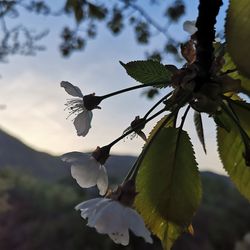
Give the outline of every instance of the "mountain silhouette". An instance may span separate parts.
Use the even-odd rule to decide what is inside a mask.
[[[59,157],[53,156],[47,153],[37,151],[26,145],[20,140],[10,135],[4,131],[0,129],[0,169],[4,169],[9,168],[16,171],[27,174],[50,181],[56,180],[65,177],[69,172],[69,171],[62,162]]]
[[[86,244],[97,247],[92,249],[119,249],[110,243],[110,247],[102,248],[103,240],[108,240],[104,236],[100,236],[86,227],[84,229],[84,238],[82,233],[83,227],[78,214],[72,209],[76,204],[82,201],[83,197],[88,198],[91,192],[80,188],[70,176],[70,166],[62,162],[59,157],[32,149],[16,138],[0,129],[0,170],[9,169],[16,174],[0,173],[0,179],[3,183],[4,192],[0,193],[0,249],[10,250],[17,249],[27,250],[32,249],[85,249]],[[184,234],[175,243],[173,250],[233,250],[236,243],[242,240],[244,236],[250,231],[250,204],[238,192],[228,177],[209,172],[201,172],[201,177],[203,189],[203,198],[200,206],[193,219],[194,235]],[[135,161],[137,157],[129,156],[111,155],[106,164],[111,183],[119,184]],[[143,247],[125,248],[128,249],[149,249],[156,250],[161,249],[157,244]],[[13,208],[1,213],[4,204]],[[96,195],[96,187],[93,191]],[[103,237],[98,240],[96,237]],[[72,227],[67,227],[68,223]]]
[[[6,169],[6,168],[17,171],[22,173],[27,174],[40,179],[44,179],[48,181],[55,181],[61,179],[70,175],[70,167],[67,163],[62,162],[59,156],[54,156],[50,154],[43,152],[38,151],[30,147],[25,144],[20,140],[12,136],[0,128],[0,169]],[[107,162],[106,166],[109,174],[111,178],[121,179],[124,175],[125,176],[128,170],[133,164],[136,158],[133,156],[111,155]]]

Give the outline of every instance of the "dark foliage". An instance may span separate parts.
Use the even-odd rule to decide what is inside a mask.
[[[168,32],[170,22],[178,22],[180,18],[185,12],[185,6],[182,0],[176,0],[166,7],[164,4],[156,1],[149,1],[149,4],[161,4],[165,10],[161,15],[166,21],[159,23],[156,18],[147,13],[144,8],[138,1],[122,0],[118,0],[113,3],[101,0],[93,2],[85,0],[68,0],[62,1],[62,8],[54,11],[50,1],[42,0],[30,0],[8,1],[0,1],[0,19],[1,27],[0,31],[2,34],[0,41],[0,60],[6,60],[9,55],[17,54],[26,55],[33,55],[38,51],[45,48],[37,44],[49,31],[40,31],[39,28],[35,28],[35,31],[19,21],[22,14],[31,13],[38,15],[49,16],[58,16],[67,15],[75,20],[75,26],[70,26],[66,24],[61,33],[61,42],[59,46],[61,52],[63,56],[70,56],[73,52],[83,50],[89,40],[97,37],[99,24],[102,22],[106,23],[107,28],[115,35],[120,34],[126,26],[131,26],[134,31],[136,41],[140,44],[144,45],[149,43],[151,38],[155,33],[162,34],[166,37],[166,43],[170,46],[176,46],[176,41]],[[158,47],[157,52],[163,56],[167,53],[171,53],[179,58],[177,50],[165,50]],[[9,28],[9,20],[17,24],[13,27]]]

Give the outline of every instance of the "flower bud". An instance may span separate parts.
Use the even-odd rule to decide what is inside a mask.
[[[102,100],[103,99],[99,96],[95,96],[95,93],[94,93],[92,94],[91,94],[83,96],[83,100],[85,108],[90,111],[94,109],[100,109],[100,107],[98,106]]]
[[[116,189],[115,191],[108,193],[107,197],[113,200],[119,201],[121,203],[125,206],[129,206],[129,207],[133,205],[135,197],[137,194],[135,190],[135,184],[134,180],[128,180],[125,182]]]
[[[110,155],[109,152],[110,154],[110,147],[108,144],[107,146],[101,147],[98,146],[92,154],[92,158],[93,156],[96,160],[97,161],[102,165],[104,165],[106,161]]]

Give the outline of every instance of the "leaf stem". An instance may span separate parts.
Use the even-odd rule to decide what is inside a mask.
[[[189,105],[188,105],[181,119],[182,119],[179,129],[182,130],[184,125],[184,123],[186,119],[186,118],[191,106]]]
[[[181,135],[181,131],[182,133],[183,128],[186,118],[191,106],[189,105],[188,105],[181,119],[181,124],[180,124],[178,133],[176,143],[176,150],[179,144],[179,142]]]
[[[238,100],[234,100],[227,96],[223,95],[222,94],[222,98],[228,102],[229,103],[234,104],[240,107],[245,109],[246,110],[250,111],[250,107],[248,107],[245,105],[243,104],[248,104],[243,101]]]
[[[172,95],[173,91],[172,91],[166,95],[157,102],[144,116],[143,119],[146,119],[151,112],[159,105],[166,99],[170,96]]]
[[[141,161],[147,150],[147,147],[143,150],[143,151],[139,156],[135,163],[134,164],[129,171],[123,182],[124,182],[130,179],[135,181],[136,176],[140,166]],[[157,135],[159,131],[172,119],[173,115],[174,115],[179,111],[178,106],[173,112],[168,115],[168,116],[156,132]],[[150,141],[149,141],[147,146],[150,144],[152,140]]]
[[[146,146],[143,150],[141,154],[139,156],[137,160],[133,166],[130,170],[124,181],[130,179],[135,181],[140,165],[145,154],[146,154],[150,144],[151,144],[153,140],[161,130],[173,117],[177,115],[179,111],[186,102],[190,97],[190,95],[186,95],[188,96],[183,96],[178,105],[166,118],[164,122],[163,122],[155,133],[152,139],[148,142]],[[190,108],[190,105],[189,105],[185,112],[184,117],[188,116],[187,115],[187,114]],[[182,123],[184,124],[185,119],[185,117]]]
[[[151,87],[153,86],[148,84],[144,84],[142,85],[138,85],[123,89],[117,91],[101,96],[100,95],[101,100],[103,100],[113,96],[118,95],[122,93],[123,93],[137,89],[147,87]],[[156,85],[155,83],[154,85]]]
[[[139,123],[132,129],[128,131],[119,137],[109,144],[110,147],[114,146],[115,144],[127,136],[131,133],[134,132],[134,129],[138,128],[142,125],[145,124],[153,119],[165,111],[167,111],[167,110],[165,107],[159,111],[144,121],[140,123]]]

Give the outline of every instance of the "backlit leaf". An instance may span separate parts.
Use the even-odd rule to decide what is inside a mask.
[[[233,72],[228,74],[232,78],[241,80],[241,91],[246,94],[250,97],[250,79],[246,77],[245,77],[237,70]],[[228,70],[232,70],[237,68],[235,64],[233,63],[232,59],[228,53],[226,53],[224,57],[225,63],[222,70],[225,72]]]
[[[174,124],[175,116],[166,115],[160,119],[156,124],[149,134],[148,138],[148,142],[153,139],[154,139],[154,136],[160,131],[163,126],[168,127],[174,127]],[[147,145],[146,143],[145,148]]]
[[[171,80],[172,75],[171,71],[167,69],[164,65],[157,61],[149,60],[145,61],[133,61],[126,64],[122,62],[119,63],[125,68],[125,69],[128,75],[129,75],[137,81],[138,81],[144,84],[148,84],[153,86],[156,85],[161,87],[169,85]]]
[[[217,127],[217,133],[218,149],[221,160],[225,169],[236,186],[243,195],[250,201],[250,168],[246,164],[243,154],[245,151],[244,142],[243,144],[242,138],[236,125],[232,121],[230,125],[230,133],[223,128]],[[232,104],[231,105],[239,120],[242,127],[249,136],[250,134],[250,110],[249,112],[250,105],[245,103],[243,104],[249,107],[245,108],[241,107],[240,105]],[[229,118],[224,113],[220,115],[220,120],[225,120]]]
[[[227,117],[225,115],[221,115],[221,113],[219,114],[217,114],[213,116],[214,120],[214,121],[218,127],[219,127],[227,131],[228,132],[230,132],[231,128],[231,120]]]
[[[206,149],[205,142],[204,133],[202,119],[200,112],[195,111],[194,114],[194,121],[197,134],[200,141],[203,147],[205,153],[206,153]]]
[[[137,209],[143,217],[150,230],[160,238],[165,249],[170,249],[173,243],[183,231],[188,231],[193,216],[200,202],[201,194],[200,179],[191,142],[186,132],[172,127],[163,127],[159,124],[151,134],[150,140],[146,145],[142,154],[143,156],[139,162],[140,166],[136,182],[138,195],[136,197],[135,204]]]
[[[249,31],[250,23],[250,7],[249,0],[230,0],[230,3],[227,15],[226,22],[226,34],[227,50],[229,53],[240,72],[247,77],[250,77],[250,64],[249,60],[250,56],[250,29]]]

